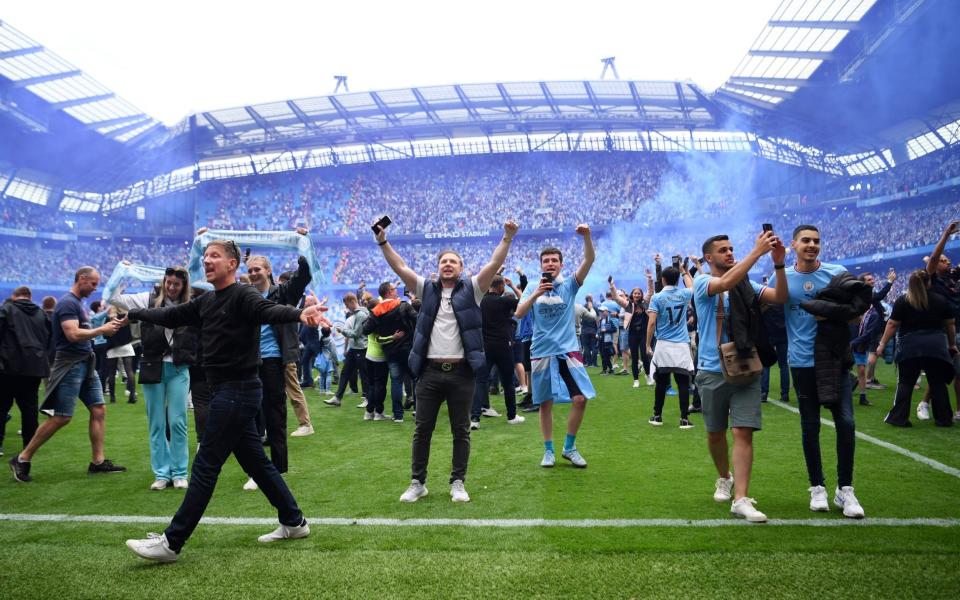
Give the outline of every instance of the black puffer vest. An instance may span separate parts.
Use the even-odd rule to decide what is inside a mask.
[[[453,289],[451,298],[453,311],[457,322],[466,358],[472,370],[478,377],[485,370],[486,360],[483,348],[482,325],[482,315],[480,307],[475,302],[473,285],[469,278],[462,276]],[[437,281],[426,280],[424,284],[421,308],[418,317],[408,364],[412,373],[419,376],[426,364],[431,333],[438,313],[442,294],[441,284]]]

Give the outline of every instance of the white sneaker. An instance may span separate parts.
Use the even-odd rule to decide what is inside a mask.
[[[338,407],[341,406],[341,400],[334,396],[334,397],[323,400],[323,403],[327,405],[332,406]]]
[[[632,386],[634,388],[638,388],[640,387],[640,383],[639,380],[635,379]]]
[[[481,414],[486,417],[500,417],[501,415],[495,409],[491,408],[485,408],[481,410]]]
[[[367,412],[365,411],[363,416],[363,420],[366,421],[371,421],[375,419],[375,416],[373,412]]]
[[[480,427],[480,422],[471,420],[470,425],[470,430],[478,430]]]
[[[526,386],[519,386],[515,388],[515,392],[522,395],[527,393],[528,389]]]
[[[366,408],[368,404],[368,402],[366,398],[364,398],[360,403],[355,406],[358,408]]]
[[[173,481],[173,487],[176,489],[188,489],[189,485],[187,478],[175,478]]]
[[[178,558],[178,554],[171,550],[164,534],[148,533],[147,539],[130,539],[126,540],[126,546],[139,557],[149,560],[166,563],[170,563],[175,562]]]
[[[820,512],[829,512],[828,498],[826,490],[824,486],[821,485],[808,488],[810,495],[810,502],[809,507],[811,511]]]
[[[400,500],[402,502],[415,502],[429,493],[427,489],[420,481],[413,479],[410,485],[405,492],[401,495]]]
[[[731,491],[735,482],[732,473],[729,478],[717,478],[715,485],[715,492],[712,498],[717,502],[726,502],[731,500],[732,496]]]
[[[304,538],[308,536],[310,532],[309,526],[305,520],[300,526],[292,526],[280,525],[277,529],[270,533],[258,537],[258,541],[262,543],[267,543],[287,539],[295,539]]]
[[[546,468],[551,468],[555,466],[556,462],[555,453],[552,451],[547,450],[544,453],[543,457],[541,461],[540,466]]]
[[[170,483],[168,480],[162,479],[156,479],[148,488],[153,491],[157,491],[166,489]]]
[[[646,378],[646,385],[649,386],[653,386],[655,382],[653,376],[647,373]]]
[[[731,506],[731,513],[738,517],[744,518],[747,522],[762,523],[767,521],[766,515],[755,508],[756,501],[752,498],[744,497],[733,502]]]
[[[841,488],[836,488],[834,499],[834,504],[838,507],[842,508],[844,516],[849,518],[860,519],[865,516],[864,511],[854,493],[854,488],[851,486],[845,486]]]
[[[930,420],[929,407],[929,403],[921,401],[917,407],[917,418],[922,421]]]
[[[290,435],[292,437],[302,437],[306,436],[313,435],[315,432],[312,425],[303,425],[294,430]]]
[[[243,490],[248,491],[254,491],[259,489],[257,484],[253,478],[249,478],[247,482],[243,486]]]
[[[453,502],[469,502],[470,498],[464,487],[462,480],[454,480],[451,485],[450,495]]]
[[[374,422],[375,421],[390,421],[395,420],[390,416],[383,413],[375,413],[373,417]],[[371,413],[367,413],[365,414],[369,414]]]
[[[511,425],[520,424],[525,422],[525,417],[524,417],[520,415],[517,415],[512,419],[507,420],[507,423]]]

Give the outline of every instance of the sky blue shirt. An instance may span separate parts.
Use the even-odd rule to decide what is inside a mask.
[[[619,315],[622,309],[622,308],[618,303],[611,299],[607,299],[602,302],[600,306],[602,308],[607,308],[611,316]]]
[[[688,306],[693,296],[693,291],[689,289],[680,289],[675,286],[666,286],[652,297],[648,311],[658,315],[656,325],[656,339],[664,341],[686,343],[690,341],[687,323]]]
[[[702,274],[695,277],[693,290],[695,307],[697,316],[698,342],[698,370],[716,373],[722,373],[721,369],[717,346],[716,335],[717,302],[718,295],[708,296],[708,285],[711,278],[710,274]],[[727,334],[726,317],[729,313],[728,291],[723,294],[725,320],[721,343],[729,342]],[[750,281],[755,292],[760,295],[765,286]]]
[[[574,276],[569,278],[559,278],[555,281],[553,290],[544,294],[535,301],[529,313],[532,317],[533,331],[531,350],[531,358],[540,358],[559,355],[579,351],[579,344],[576,336],[574,319],[575,309],[575,297],[580,288]],[[536,286],[531,284],[526,289],[523,295],[525,300],[536,290]]]
[[[260,359],[273,358],[281,358],[282,356],[275,334],[271,325],[261,325],[260,346]],[[265,299],[269,292],[269,290],[261,294]]]
[[[801,273],[796,271],[795,266],[791,266],[785,269],[785,273],[789,290],[789,299],[785,307],[785,316],[788,339],[788,362],[790,367],[801,368],[814,366],[814,345],[817,329],[817,322],[814,316],[802,309],[800,303],[813,298],[822,288],[826,287],[834,276],[847,270],[844,267],[836,264],[820,263],[819,268],[811,273]]]

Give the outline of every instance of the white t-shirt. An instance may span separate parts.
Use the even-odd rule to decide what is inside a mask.
[[[452,299],[453,288],[441,287],[442,293],[440,304],[431,334],[427,354],[427,359],[464,359],[464,351],[458,325],[452,306]],[[476,275],[470,279],[473,287],[475,304],[479,305],[487,290],[481,290]],[[416,295],[422,298],[424,289],[425,281],[423,277],[417,276]]]

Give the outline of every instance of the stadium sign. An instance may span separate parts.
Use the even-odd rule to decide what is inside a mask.
[[[488,231],[462,231],[458,232],[443,232],[425,233],[423,237],[427,239],[440,239],[463,238],[490,237],[497,234]]]

